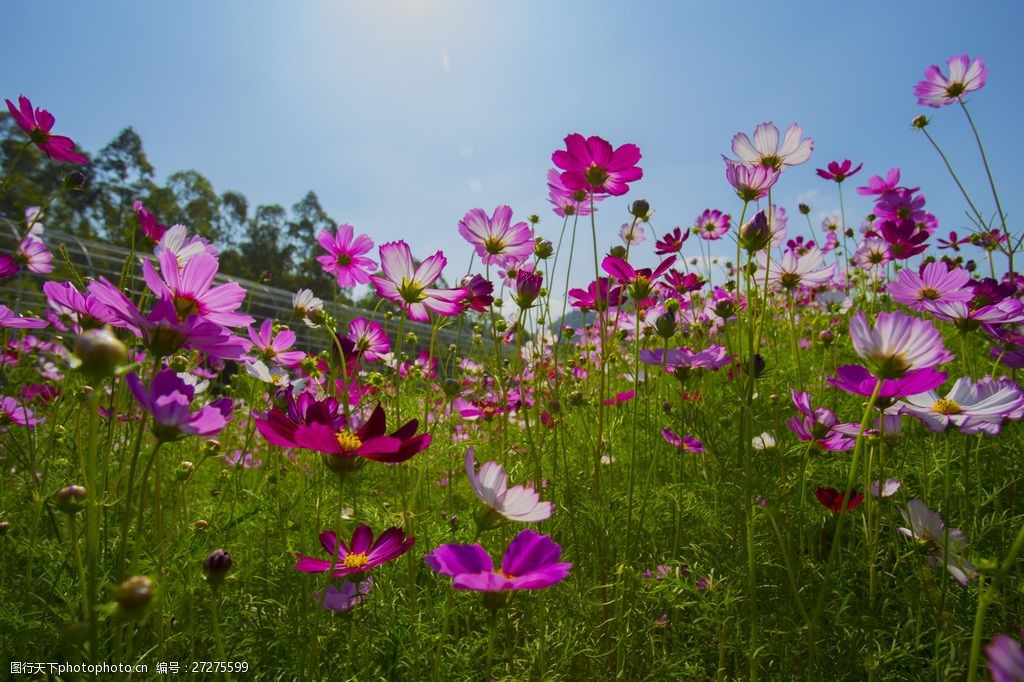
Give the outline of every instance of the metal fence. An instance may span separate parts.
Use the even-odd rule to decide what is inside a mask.
[[[47,228],[42,238],[54,255],[55,270],[50,277],[56,279],[67,272],[61,255],[61,245],[78,273],[87,278],[104,277],[117,284],[131,254],[128,249],[94,240],[89,240]],[[288,322],[293,315],[292,292],[244,279],[219,273],[215,278],[216,283],[236,282],[247,290],[245,310],[259,322],[267,318]],[[43,277],[23,272],[0,283],[0,301],[17,311],[43,311],[47,306],[40,287]],[[457,343],[461,350],[468,350],[471,333],[467,324],[456,324],[438,330],[435,342],[437,349]],[[317,352],[328,343],[322,330],[311,329],[300,322],[289,326],[297,335],[296,346],[308,352]],[[346,329],[349,321],[357,317],[369,317],[372,311],[326,300],[323,307],[338,320],[340,330]],[[416,334],[417,343],[412,346],[424,348],[429,344],[432,331],[431,325],[406,320],[402,332]],[[0,230],[0,252],[13,253],[22,235],[19,227],[8,224],[6,230]],[[137,262],[131,264],[133,294],[139,294],[144,287]],[[398,330],[398,318],[390,320],[378,319],[393,340]],[[135,257],[137,261],[144,255],[137,253]],[[404,348],[412,350],[407,343]]]

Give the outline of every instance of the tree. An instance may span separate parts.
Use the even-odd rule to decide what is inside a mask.
[[[134,219],[133,205],[135,200],[147,194],[152,185],[153,168],[145,155],[141,137],[129,126],[123,130],[99,152],[93,164],[96,175],[95,188],[98,192],[93,207],[93,218],[113,241],[125,244],[131,243],[132,232],[137,228]]]

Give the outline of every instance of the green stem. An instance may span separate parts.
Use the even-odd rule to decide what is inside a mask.
[[[979,599],[975,617],[972,639],[970,658],[968,666],[968,682],[976,681],[984,626],[985,613],[990,603],[996,598],[996,594],[1003,581],[1016,561],[1018,555],[1024,546],[1024,525],[1022,525],[1011,548],[1009,553],[1001,565],[998,573],[987,588],[983,590],[979,583]]]

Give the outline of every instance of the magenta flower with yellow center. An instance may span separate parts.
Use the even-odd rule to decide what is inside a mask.
[[[606,194],[621,196],[628,192],[628,183],[643,178],[643,170],[636,165],[642,156],[638,147],[633,144],[625,144],[613,149],[611,144],[598,136],[585,137],[575,132],[564,139],[566,150],[556,150],[551,157],[554,165],[562,170],[560,177],[562,185],[569,190],[584,190],[591,194]]]
[[[981,58],[970,59],[967,54],[950,57],[947,62],[949,73],[948,77],[942,74],[938,66],[932,65],[924,72],[925,79],[917,83],[913,92],[918,98],[918,105],[938,108],[960,101],[963,95],[981,89],[986,83],[988,70]]]
[[[331,571],[332,578],[345,577],[360,579],[363,574],[380,565],[397,558],[409,550],[414,545],[415,537],[407,537],[404,531],[395,527],[388,528],[374,541],[372,529],[367,525],[362,523],[354,533],[349,543],[338,539],[335,531],[325,530],[320,534],[319,539],[324,550],[332,559],[318,559],[296,552],[297,562],[294,567],[300,571],[310,573],[321,573]]]

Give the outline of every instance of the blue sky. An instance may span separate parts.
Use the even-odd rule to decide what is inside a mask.
[[[971,134],[959,109],[926,110],[918,107],[911,91],[926,67],[959,53],[982,56],[990,69],[988,86],[970,98],[1011,222],[1019,210],[1021,138],[1018,131],[1024,52],[1017,35],[1024,11],[1014,2],[988,3],[982,11],[949,2],[903,3],[590,2],[425,0],[296,3],[180,0],[175,2],[17,3],[7,8],[0,34],[5,67],[0,74],[0,94],[10,98],[22,93],[57,116],[57,130],[95,152],[128,124],[139,130],[159,177],[191,167],[208,176],[218,191],[238,190],[257,203],[292,204],[312,188],[333,217],[371,235],[377,242],[405,238],[419,258],[442,247],[449,256],[449,279],[465,272],[471,250],[457,237],[457,222],[468,209],[509,203],[518,217],[541,214],[540,232],[555,241],[562,224],[546,203],[545,173],[565,134],[577,132],[640,145],[645,176],[624,199],[607,202],[597,219],[604,251],[613,243],[630,199],[646,197],[657,212],[639,263],[652,263],[654,234],[688,224],[708,206],[738,213],[740,207],[725,180],[721,158],[734,134],[770,120],[783,129],[795,120],[816,142],[810,163],[785,172],[775,198],[794,215],[797,201],[809,201],[816,221],[838,206],[834,185],[816,178],[814,168],[848,156],[865,169],[846,185],[850,223],[870,209],[852,187],[896,165],[903,169],[903,182],[921,187],[944,232],[965,227],[964,202],[927,141],[909,125],[917,113],[933,115],[932,132],[945,147],[984,212],[993,207]],[[593,266],[581,266],[576,281],[582,283]],[[807,230],[804,222],[791,220],[790,229]]]

